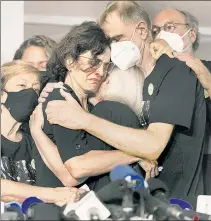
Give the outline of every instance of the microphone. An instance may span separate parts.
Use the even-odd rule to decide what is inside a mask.
[[[125,190],[127,187],[127,181],[125,180],[116,180],[112,182],[103,187],[97,192],[97,196],[98,196],[100,200],[107,204],[118,204],[118,205],[122,203],[123,195],[124,197]]]
[[[68,203],[63,213],[66,217],[69,212],[74,211],[77,216],[80,220],[89,220],[91,216],[93,218],[91,219],[96,219],[103,220],[107,219],[111,214],[110,212],[100,200],[97,196],[93,191],[90,191],[81,199],[77,202],[75,203]]]
[[[134,169],[127,165],[119,165],[112,170],[110,174],[110,180],[115,181],[123,179],[126,183],[126,188],[124,188],[124,192],[122,202],[122,209],[124,212],[125,217],[124,218],[128,220],[131,216],[135,209],[136,205],[134,205],[134,200],[137,198],[134,198],[134,191],[144,186],[148,187],[148,185],[145,181],[143,177],[134,170]],[[141,192],[139,192],[139,196],[140,214],[143,219],[144,217],[144,207],[145,209],[144,203],[143,196]]]
[[[35,197],[29,197],[25,199],[22,204],[22,212],[28,216],[29,217],[33,216],[34,215],[30,213],[33,213],[32,208],[32,207],[36,205],[36,204],[43,203],[43,201]]]
[[[184,219],[186,218],[179,209],[175,208],[170,205],[165,201],[155,197],[151,195],[149,186],[145,180],[144,182],[144,178],[138,174],[132,168],[127,165],[120,165],[116,167],[111,171],[110,176],[111,180],[113,180],[124,179],[130,183],[134,184],[134,180],[135,182],[135,186],[133,186],[134,192],[140,193],[139,194],[141,198],[141,195],[144,199],[144,203],[146,204],[147,211],[151,214],[154,214],[162,220],[171,217],[178,219]],[[162,192],[164,191],[162,190],[166,188],[165,184],[164,186],[161,181],[157,184],[155,183],[155,179],[150,181],[153,185],[152,184],[153,189],[151,189],[151,190],[155,195],[159,195],[158,192]],[[137,182],[138,180],[138,184],[137,186]]]
[[[144,186],[149,189],[150,193],[154,196],[164,200],[164,199],[167,200],[166,198],[168,198],[170,194],[169,191],[169,190],[165,183],[160,180],[156,178],[150,178],[147,183],[145,180],[139,170],[139,175],[134,169],[127,165],[119,165],[112,170],[110,174],[110,178],[112,181],[121,180],[121,179],[130,181],[129,180],[131,179],[131,181],[136,181],[130,183],[134,183],[133,189],[137,189],[140,187]],[[137,184],[138,182],[138,186]]]
[[[61,215],[62,209],[58,206],[54,204],[48,203],[38,203],[33,206],[30,211],[30,216],[26,218],[28,218],[28,220],[38,220],[36,221],[45,220],[61,220]]]
[[[169,189],[168,188],[164,182],[159,179],[155,178],[150,178],[148,181],[148,187],[151,194],[152,195],[155,197],[156,197],[167,202],[170,195]]]
[[[127,165],[119,165],[112,169],[112,171],[110,173],[110,180],[112,181],[119,180],[123,179],[127,181],[137,181],[133,183],[135,184],[133,188],[135,189],[141,187],[139,186],[143,186],[147,185],[147,184],[144,179],[142,175],[143,174],[138,174],[133,168]]]
[[[5,212],[1,215],[1,219],[4,220],[25,220],[25,217],[23,213],[22,214],[21,205],[17,202],[10,202],[5,205]]]

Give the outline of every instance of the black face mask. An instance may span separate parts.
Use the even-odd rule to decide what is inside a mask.
[[[19,92],[7,92],[7,99],[4,105],[9,111],[12,117],[18,122],[27,122],[29,119],[36,106],[38,105],[38,96],[34,89],[30,88],[30,89],[23,90]]]

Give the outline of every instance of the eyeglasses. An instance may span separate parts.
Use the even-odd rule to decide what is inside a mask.
[[[115,65],[113,64],[115,63],[109,62],[105,63],[101,60],[97,58],[94,59],[83,56],[78,56],[84,58],[88,60],[88,62],[80,62],[80,69],[86,73],[92,73],[94,72],[103,65],[103,70],[104,74],[109,75],[112,71]]]
[[[154,26],[152,29],[152,37],[154,38],[159,34],[162,29],[165,31],[169,32],[173,32],[177,26],[184,25],[184,26],[188,26],[190,24],[186,23],[182,23],[172,22],[167,22],[166,24],[160,27]]]

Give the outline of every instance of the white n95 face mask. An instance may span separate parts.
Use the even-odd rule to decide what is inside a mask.
[[[132,42],[130,41],[123,41],[119,42],[116,42],[111,44],[111,59],[113,63],[123,71],[124,71],[134,66],[140,61],[140,57],[141,57],[139,48]]]
[[[188,34],[188,32],[192,29],[190,29],[182,36],[178,35],[180,34],[168,32],[161,30],[157,37],[155,38],[158,39],[162,39],[166,41],[172,49],[176,51],[177,52],[182,52],[188,49],[191,45],[191,42],[184,50],[184,44],[183,40],[184,36]]]

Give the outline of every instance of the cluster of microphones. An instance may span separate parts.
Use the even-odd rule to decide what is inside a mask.
[[[169,191],[165,184],[161,180],[154,178],[149,179],[147,183],[143,177],[139,174],[131,167],[127,165],[119,165],[112,170],[110,174],[110,180],[112,181],[97,192],[90,191],[83,194],[78,202],[68,204],[63,207],[59,207],[54,204],[45,203],[35,197],[28,198],[21,204],[13,202],[4,205],[4,211],[1,215],[1,220],[81,220],[211,220],[211,216],[204,214],[195,212],[190,204],[184,201],[175,198],[169,199]]]

